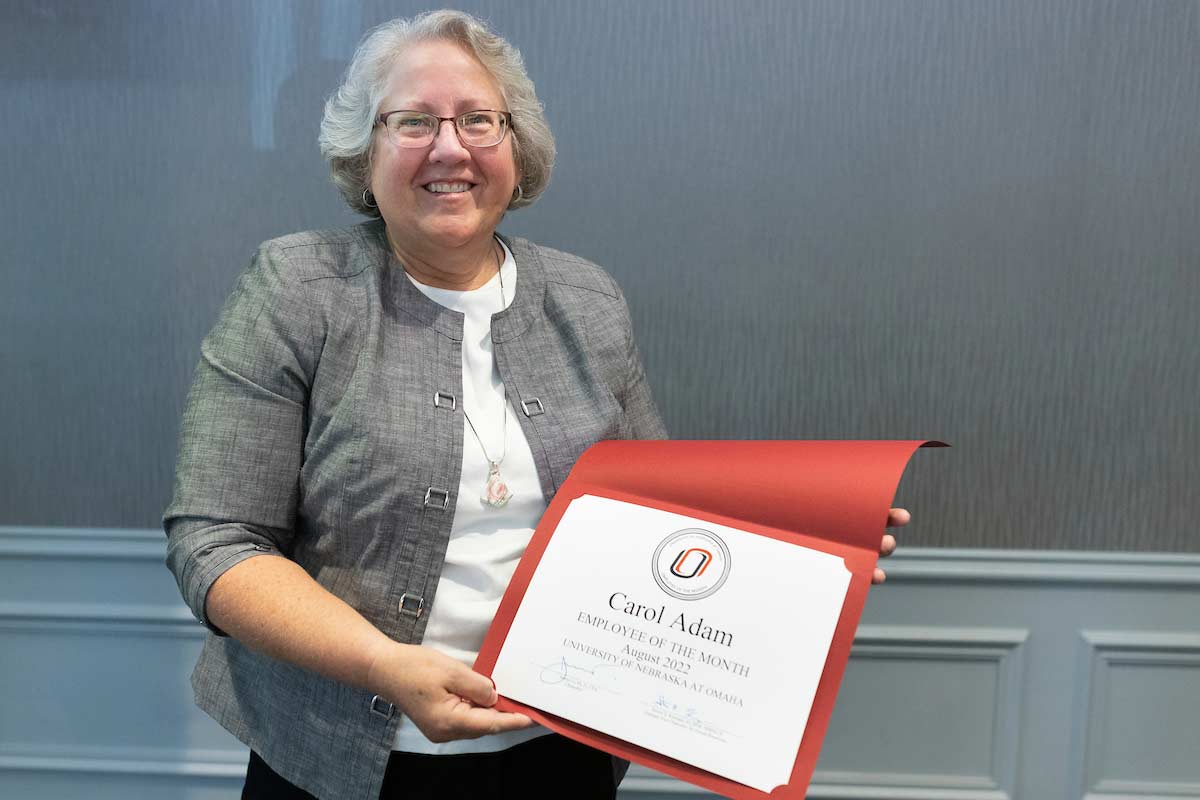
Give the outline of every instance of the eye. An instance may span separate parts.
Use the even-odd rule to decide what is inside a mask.
[[[461,116],[458,121],[460,128],[469,129],[487,129],[493,127],[495,124],[494,114],[484,111],[477,111],[475,112],[469,112]]]
[[[401,113],[388,116],[388,126],[392,131],[408,135],[422,135],[433,128],[430,117],[424,114],[416,113]]]

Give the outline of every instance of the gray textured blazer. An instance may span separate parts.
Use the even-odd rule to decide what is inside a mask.
[[[162,519],[169,539],[167,561],[193,614],[212,629],[192,678],[197,704],[290,781],[321,798],[377,798],[400,714],[381,698],[252,651],[210,626],[205,616],[205,596],[216,578],[236,563],[260,553],[282,554],[301,564],[325,589],[342,598],[395,641],[420,643],[435,595],[457,499],[462,456],[461,381],[462,315],[438,305],[413,287],[387,248],[382,222],[370,222],[349,229],[295,234],[263,244],[207,335],[184,413],[174,496]],[[543,492],[551,498],[582,451],[600,439],[665,437],[643,372],[625,302],[613,279],[593,263],[522,240],[505,238],[519,269],[516,296],[508,309],[492,317],[492,338],[498,367],[534,457]]]

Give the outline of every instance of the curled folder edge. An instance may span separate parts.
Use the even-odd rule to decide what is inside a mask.
[[[525,592],[553,533],[571,501],[584,495],[594,495],[690,516],[837,555],[844,560],[851,579],[789,780],[767,793],[504,697],[495,706],[498,710],[518,712],[564,736],[736,800],[802,800],[807,792],[865,603],[892,500],[909,459],[918,448],[949,446],[937,440],[830,441],[795,441],[668,440],[662,441],[602,441],[585,451],[551,501],[515,571],[473,667],[489,678]]]

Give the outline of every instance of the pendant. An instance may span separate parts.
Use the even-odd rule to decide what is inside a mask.
[[[489,472],[484,493],[480,499],[485,505],[495,508],[500,508],[506,505],[513,495],[500,475],[498,463],[489,461]]]

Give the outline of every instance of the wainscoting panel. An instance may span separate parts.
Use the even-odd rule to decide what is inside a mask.
[[[173,578],[165,567],[165,536],[154,530],[0,528],[0,798],[180,798],[184,800],[214,800],[238,797],[247,757],[244,747],[193,706],[189,677],[206,633],[182,603]]]
[[[907,549],[888,561],[889,581],[871,591],[809,797],[815,799],[1012,800],[1200,797],[1200,556]],[[245,767],[246,749],[193,706],[188,677],[205,634],[182,604],[164,563],[165,538],[155,531],[0,528],[0,796],[19,798],[237,798]],[[707,796],[687,785],[634,765],[622,787],[621,798],[643,800]]]
[[[1200,633],[1150,633],[1131,631],[1089,630],[1082,633],[1087,666],[1084,767],[1086,797],[1200,797],[1200,736],[1179,737],[1179,731],[1195,731],[1200,714]]]
[[[994,797],[1010,797],[1015,773],[1024,643],[1029,636],[1026,629],[970,628],[860,625],[842,687],[840,702],[826,737],[820,766],[813,781],[832,786],[915,787],[994,792]],[[858,721],[878,718],[871,731],[864,731]],[[960,719],[960,725],[947,726],[946,719]],[[887,716],[877,716],[881,707],[890,710]]]

